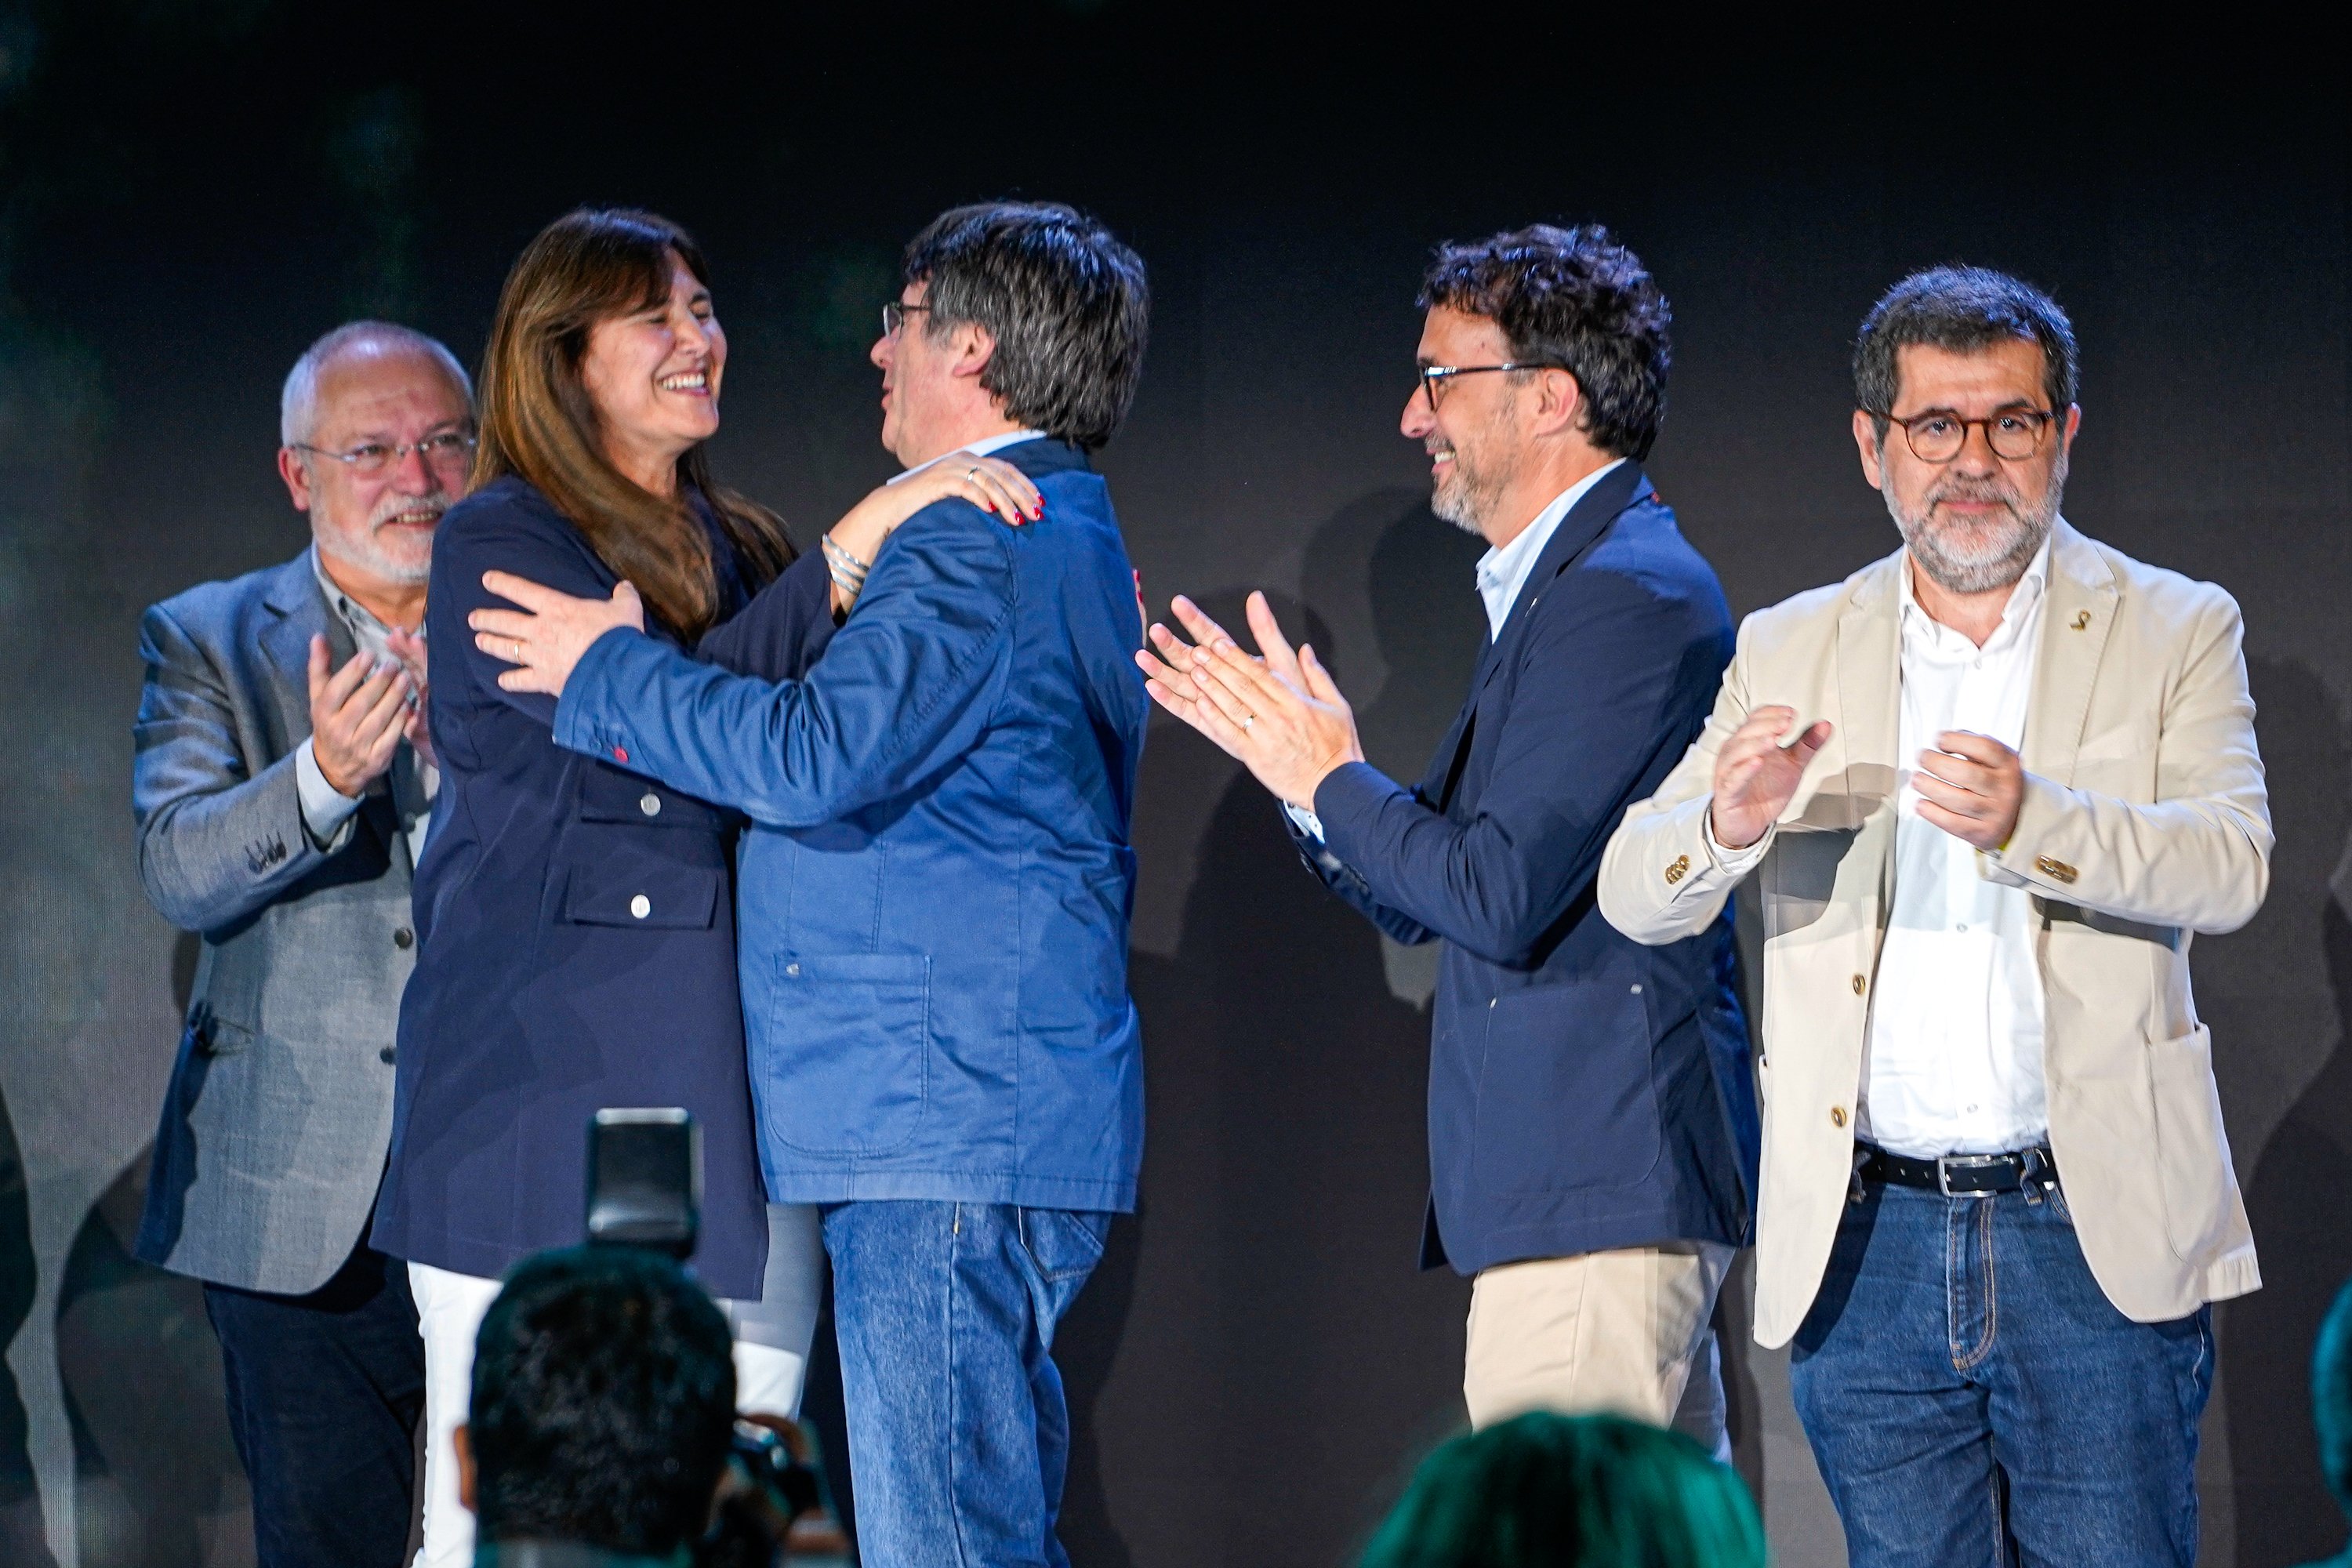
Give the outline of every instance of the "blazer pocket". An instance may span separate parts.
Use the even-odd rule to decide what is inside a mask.
[[[1490,1005],[1475,1123],[1475,1163],[1480,1186],[1494,1193],[1526,1193],[1636,1186],[1649,1176],[1661,1155],[1662,1141],[1653,1069],[1654,1030],[1643,989],[1626,980],[1610,980],[1537,987],[1504,994]]]
[[[2220,1246],[2234,1214],[2235,1184],[2221,1110],[2211,1069],[2210,1028],[2200,1025],[2189,1035],[2148,1044],[2155,1114],[2157,1173],[2171,1247],[2184,1262],[2201,1263]]]
[[[648,827],[697,829],[707,833],[722,831],[725,824],[719,808],[653,782],[592,763],[581,773],[578,819],[593,823],[623,823]]]
[[[724,873],[717,868],[685,865],[657,856],[621,853],[603,859],[572,866],[568,872],[562,908],[563,920],[573,924],[662,930],[705,930],[711,926]]]
[[[785,952],[777,959],[775,1025],[755,1075],[764,1125],[777,1140],[803,1153],[829,1156],[877,1155],[905,1147],[916,1135],[927,1103],[931,1049],[929,997],[930,961],[927,955],[871,953],[824,955]]]

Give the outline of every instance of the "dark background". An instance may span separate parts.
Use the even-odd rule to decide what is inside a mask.
[[[1850,572],[1895,542],[1847,437],[1851,329],[1877,292],[1909,268],[1956,258],[2010,268],[2055,291],[2083,337],[2084,418],[2067,514],[2129,552],[2224,583],[2241,600],[2279,833],[2271,901],[2246,932],[2198,945],[2197,973],[2268,1288],[2221,1311],[2220,1380],[2204,1454],[2207,1563],[2267,1568],[2333,1551],[2345,1536],[2312,1460],[2304,1376],[2313,1328],[2352,1259],[2352,1058],[2342,1048],[2352,928],[2331,886],[2348,830],[2346,113],[2334,47],[2211,14],[2196,35],[2113,37],[2028,11],[1882,11],[1847,27],[1726,29],[1707,13],[1436,10],[1330,25],[1116,0],[967,8],[635,5],[345,7],[236,0],[0,0],[0,1562],[41,1536],[85,1565],[249,1563],[250,1533],[199,1295],[125,1255],[191,955],[138,895],[127,805],[138,611],[168,593],[289,557],[306,537],[271,471],[278,381],[309,340],[355,313],[394,316],[477,359],[504,267],[539,226],[576,202],[646,204],[698,232],[733,346],[719,469],[814,533],[887,471],[866,350],[903,239],[944,205],[1008,193],[1073,200],[1103,216],[1150,261],[1155,339],[1132,424],[1103,458],[1155,608],[1180,587],[1224,610],[1261,584],[1339,670],[1377,763],[1410,776],[1453,710],[1480,638],[1469,542],[1428,516],[1422,461],[1395,433],[1418,327],[1412,291],[1431,243],[1542,219],[1607,221],[1646,258],[1676,304],[1677,371],[1653,473],[1743,612]],[[1424,1447],[1456,1425],[1464,1284],[1412,1271],[1425,1173],[1420,1120],[1430,968],[1343,913],[1292,863],[1263,795],[1188,733],[1160,724],[1143,771],[1133,984],[1148,1022],[1151,1125],[1142,1215],[1122,1226],[1063,1343],[1079,1426],[1066,1532],[1079,1564],[1328,1564],[1346,1559]],[[1746,1345],[1739,1290],[1726,1304],[1738,1447],[1785,1565],[1843,1561],[1775,1357]]]

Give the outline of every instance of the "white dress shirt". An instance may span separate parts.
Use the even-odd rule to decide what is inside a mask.
[[[951,450],[975,457],[990,456],[1005,447],[1026,441],[1042,438],[1045,433],[1032,429],[1022,429],[981,438]],[[910,468],[887,480],[887,484],[895,485],[929,465],[926,463]]]
[[[1590,473],[1549,501],[1520,533],[1504,546],[1489,549],[1475,565],[1475,584],[1490,626],[1489,643],[1497,640],[1518,595],[1562,520],[1594,485],[1625,460],[1620,458]],[[1320,822],[1314,813],[1285,803],[1284,808],[1293,821],[1319,842],[1324,837]]]
[[[1920,818],[1912,763],[1945,730],[1972,731],[2021,750],[2041,637],[2049,554],[2046,542],[2015,587],[1998,626],[1981,647],[1930,617],[1916,602],[1909,563],[1900,574],[1901,695],[1898,747],[1900,781],[1891,909],[1873,987],[1856,1126],[1859,1135],[1895,1152],[1916,1157],[2016,1150],[2042,1141],[2048,1129],[2043,1058],[2043,996],[2033,945],[2030,892],[1987,878],[1975,847]]]
[[[333,853],[346,843],[361,800],[341,794],[326,778],[316,759],[314,738],[306,737],[296,753],[296,777],[299,805],[307,832],[322,851]],[[419,863],[431,822],[431,802],[437,794],[438,770],[421,762],[405,740],[398,745],[388,782],[411,853],[412,868]],[[389,645],[390,627],[348,595],[328,574],[314,545],[310,553],[316,577],[330,608],[350,631],[357,649],[370,656],[381,668],[399,664]]]
[[[1914,763],[1944,731],[1967,730],[2021,751],[2041,637],[2050,550],[2046,541],[2014,589],[2000,623],[1981,648],[1929,616],[1916,603],[1907,558],[1899,575],[1900,681],[1898,797],[1892,903],[1872,994],[1856,1117],[1857,1136],[1891,1152],[1916,1158],[2019,1150],[2044,1140],[2048,1126],[2043,1051],[2043,996],[2034,952],[2030,893],[1984,876],[1986,862],[1973,847],[1918,816]],[[1769,839],[1736,852],[1716,842],[1710,817],[1704,832],[1707,850],[1724,870],[1742,876],[1762,859]]]

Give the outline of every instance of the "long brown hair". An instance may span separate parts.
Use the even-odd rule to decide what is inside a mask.
[[[527,246],[505,279],[480,378],[480,437],[469,487],[476,489],[510,473],[528,481],[574,524],[610,570],[635,585],[654,616],[689,639],[709,627],[719,611],[717,581],[706,531],[686,503],[688,488],[702,494],[734,547],[746,584],[755,591],[791,564],[796,553],[776,513],[712,481],[700,443],[677,459],[678,496],[659,498],[623,475],[603,453],[596,416],[580,371],[593,325],[656,306],[669,297],[673,252],[707,288],[707,264],[695,242],[677,225],[644,210],[582,208],[555,220]]]

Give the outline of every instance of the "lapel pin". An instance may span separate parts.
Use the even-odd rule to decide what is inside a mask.
[[[2075,615],[2071,624],[2073,630],[2080,631],[2087,628],[2091,622],[2092,616],[2088,610],[2080,610]]]

